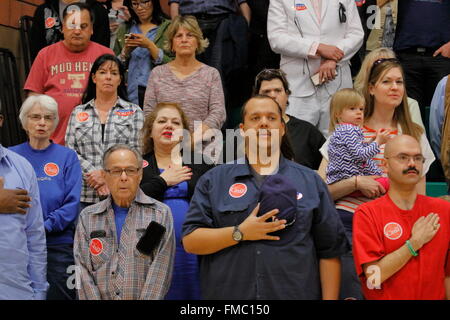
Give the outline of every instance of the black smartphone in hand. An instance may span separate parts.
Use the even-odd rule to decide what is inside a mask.
[[[151,221],[144,233],[136,245],[136,249],[141,253],[149,256],[158,245],[159,245],[166,230],[166,228],[160,224],[154,221]]]

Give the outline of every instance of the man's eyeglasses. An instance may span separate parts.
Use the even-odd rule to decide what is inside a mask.
[[[122,175],[124,171],[127,176],[133,176],[137,175],[141,168],[132,167],[128,167],[128,168],[121,169],[123,168],[104,169],[104,171],[111,175],[111,176],[118,177]]]
[[[136,9],[140,6],[144,8],[149,7],[151,3],[151,0],[143,0],[145,1],[136,2],[138,1],[134,2],[131,3],[132,7]]]
[[[28,118],[33,121],[37,122],[39,121],[43,118],[45,122],[49,123],[55,120],[55,117],[52,115],[46,115],[34,114],[30,114],[32,115],[28,115]]]
[[[401,154],[391,157],[385,157],[385,159],[395,158],[393,159],[395,159],[402,164],[406,164],[410,162],[411,159],[417,164],[426,162],[425,161],[425,157],[422,155],[415,155],[413,156],[405,154]]]

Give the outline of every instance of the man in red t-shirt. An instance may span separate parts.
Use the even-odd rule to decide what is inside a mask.
[[[64,145],[64,138],[70,115],[75,106],[79,105],[89,78],[91,66],[98,57],[104,54],[114,54],[111,49],[90,41],[93,30],[93,17],[88,5],[81,3],[68,6],[64,11],[62,32],[64,36],[63,40],[42,49],[38,54],[33,64],[25,84],[24,89],[29,91],[29,94],[46,94],[54,98],[58,103],[59,123],[51,138],[56,143]]]
[[[424,159],[418,141],[411,136],[401,135],[390,140],[386,145],[384,162],[390,181],[390,189],[385,196],[360,206],[355,213],[353,221],[353,252],[357,274],[360,278],[365,298],[386,300],[399,299],[441,299],[450,298],[450,260],[449,256],[450,240],[450,203],[441,199],[424,196],[417,193],[417,184],[421,178]]]

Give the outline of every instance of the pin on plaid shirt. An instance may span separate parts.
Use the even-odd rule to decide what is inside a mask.
[[[94,205],[85,208],[81,213],[74,240],[74,254],[75,262],[80,272],[80,286],[78,293],[80,300],[146,300],[163,299],[170,288],[175,250],[175,241],[172,214],[168,206],[145,195],[139,188],[137,195],[131,205],[121,232],[120,244],[118,243],[113,209],[110,197]],[[142,255],[135,246],[152,220],[167,228],[159,245],[150,256]],[[92,239],[101,240],[101,250],[96,251],[91,249]]]
[[[104,138],[102,142],[102,130],[100,120],[95,109],[94,99],[73,109],[68,125],[65,138],[66,146],[76,151],[82,168],[83,174],[102,169],[102,160],[104,152],[113,145],[121,143],[140,150],[139,145],[139,132],[143,126],[144,116],[140,107],[134,104],[118,98],[116,105],[109,111],[105,125]],[[96,192],[93,188],[89,187],[84,178],[83,181],[81,195],[81,202],[95,203],[100,200]]]

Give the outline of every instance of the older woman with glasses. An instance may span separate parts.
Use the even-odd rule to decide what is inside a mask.
[[[84,176],[81,196],[82,208],[100,201],[100,197],[106,197],[110,193],[103,177],[102,162],[102,156],[108,148],[118,143],[127,144],[134,148],[138,148],[138,134],[143,124],[143,113],[139,106],[127,101],[125,82],[125,69],[119,59],[113,55],[106,54],[97,58],[92,67],[88,84],[82,99],[82,104],[74,108],[72,112],[66,134],[66,145],[76,151],[80,160]]]
[[[196,59],[196,55],[204,51],[209,42],[204,39],[195,16],[176,16],[167,32],[168,41],[165,45],[167,49],[175,53],[175,59],[164,65],[155,68],[150,77],[145,95],[144,108],[144,114],[149,114],[159,102],[173,101],[179,103],[189,120],[189,130],[195,130],[194,137],[203,137],[203,133],[210,128],[221,129],[226,117],[225,104],[222,83],[219,72],[215,68],[207,66]],[[201,121],[203,126],[194,128],[194,121]]]
[[[165,33],[171,22],[163,19],[159,0],[125,0],[124,4],[128,9],[131,15],[131,19],[127,22],[121,25],[117,31],[117,37],[114,49],[115,53],[120,57],[122,61],[128,63],[128,79],[127,84],[128,96],[130,101],[143,107],[144,96],[149,76],[155,66],[171,61],[170,52],[162,49],[163,45],[166,40]]]
[[[425,176],[435,158],[422,127],[413,122],[408,104],[404,80],[403,70],[398,60],[391,58],[379,59],[374,62],[369,70],[367,79],[363,85],[362,90],[366,103],[364,114],[363,135],[366,142],[370,141],[375,138],[377,132],[381,129],[388,130],[391,137],[403,134],[408,134],[420,142],[422,151],[425,158],[421,181],[417,186],[419,194],[425,194]],[[336,208],[344,225],[347,236],[351,243],[352,237],[352,231],[353,214],[358,206],[380,196],[385,193],[384,187],[376,180],[380,176],[353,176],[328,185],[329,190],[336,203]],[[351,252],[342,257],[342,275],[341,298],[362,298],[358,276],[356,275]],[[326,180],[326,168],[328,164],[328,152],[329,138],[321,148],[323,159],[318,173]],[[384,145],[381,145],[379,153],[372,158],[378,166],[382,167],[384,156]],[[360,191],[364,196],[352,196],[354,191]]]
[[[40,191],[40,197],[46,235],[47,247],[47,279],[50,285],[47,295],[48,300],[75,299],[75,291],[68,288],[66,284],[68,276],[68,266],[74,265],[73,250],[75,223],[79,213],[79,208],[81,185],[81,170],[79,161],[75,151],[52,142],[50,138],[58,123],[58,104],[52,97],[44,95],[32,95],[25,100],[21,108],[19,117],[23,127],[29,136],[29,141],[10,148],[12,150],[26,158],[34,168],[37,178]]]

